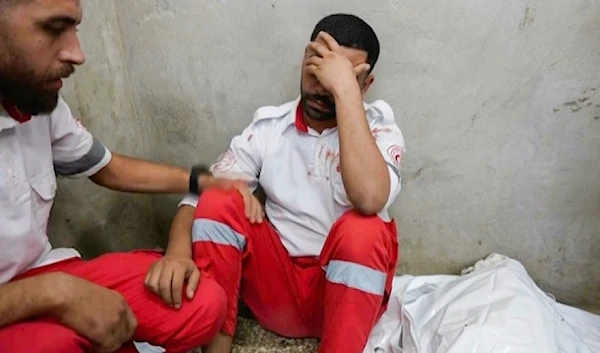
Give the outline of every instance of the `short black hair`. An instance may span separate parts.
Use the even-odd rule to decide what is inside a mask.
[[[370,25],[358,17],[350,14],[339,13],[330,15],[320,20],[314,29],[311,37],[311,41],[315,40],[320,31],[324,31],[330,35],[342,46],[362,50],[367,52],[367,62],[370,66],[370,70],[372,71],[378,59],[380,52],[380,45],[376,34]]]

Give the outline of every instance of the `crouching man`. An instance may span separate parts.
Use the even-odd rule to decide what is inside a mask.
[[[169,353],[184,353],[195,347],[208,344],[222,327],[226,311],[226,293],[214,279],[191,277],[189,282],[198,283],[195,296],[190,296],[177,308],[171,308],[145,288],[144,280],[150,266],[162,256],[156,252],[142,251],[106,254],[92,260],[82,260],[76,249],[54,248],[50,243],[46,231],[57,188],[56,175],[67,177],[87,177],[100,186],[119,191],[154,193],[198,193],[205,187],[234,188],[245,183],[214,178],[201,167],[189,170],[128,157],[109,150],[74,118],[68,105],[58,94],[64,80],[85,60],[77,36],[77,27],[82,18],[80,0],[0,0],[0,353],[33,353],[136,352],[132,339],[163,347]]]
[[[396,226],[387,211],[401,189],[399,170],[404,147],[404,140],[390,107],[381,100],[366,105],[362,99],[374,80],[372,72],[379,55],[379,43],[372,27],[353,15],[337,14],[324,18],[316,26],[303,58],[300,98],[282,105],[263,107],[257,110],[250,125],[231,141],[230,148],[211,168],[214,173],[246,175],[250,180],[248,191],[207,191],[198,198],[188,197],[183,200],[173,222],[167,255],[150,269],[150,275],[161,278],[148,287],[172,305],[181,298],[181,291],[160,290],[159,282],[182,288],[182,275],[173,280],[171,273],[181,273],[193,254],[201,271],[217,281],[227,294],[227,315],[220,333],[204,351],[211,353],[230,353],[236,322],[238,297],[244,301],[264,328],[287,337],[317,337],[321,338],[320,353],[361,353],[372,328],[386,307],[398,255]],[[259,202],[252,194],[259,183],[266,193],[266,220]]]

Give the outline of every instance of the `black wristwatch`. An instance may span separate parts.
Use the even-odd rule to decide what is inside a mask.
[[[196,165],[191,168],[189,183],[189,190],[191,194],[199,195],[202,190],[201,186],[199,184],[199,177],[204,174],[211,175],[208,167],[204,165]]]

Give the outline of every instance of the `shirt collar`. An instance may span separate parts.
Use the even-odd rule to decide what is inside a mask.
[[[31,119],[31,115],[22,113],[15,105],[7,101],[0,95],[0,131],[4,129],[8,129],[18,125],[18,124],[26,122]]]
[[[286,126],[290,128],[293,124],[297,131],[304,133],[308,133],[308,127],[305,122],[303,118],[303,109],[301,104],[301,97],[297,97],[291,109],[286,118]],[[363,105],[366,113],[369,107],[367,103],[363,102]]]
[[[302,113],[302,108],[300,103],[301,101],[301,97],[297,97],[291,104],[291,108],[285,117],[285,123],[286,129],[293,126],[299,131],[303,131],[301,127],[304,127],[304,131],[307,131],[307,127],[303,120]]]

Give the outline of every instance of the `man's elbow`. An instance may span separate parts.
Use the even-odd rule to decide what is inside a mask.
[[[101,169],[101,170],[94,174],[89,177],[90,180],[96,184],[100,186],[111,188],[112,184],[114,184],[115,177],[114,173],[110,167],[110,165],[107,165],[107,166]]]
[[[354,210],[358,213],[365,216],[370,216],[375,215],[381,211],[385,206],[387,202],[387,195],[381,192],[370,192],[366,191],[361,197],[356,197],[355,200],[351,200]]]
[[[113,152],[109,163],[95,174],[89,177],[89,179],[98,185],[117,191],[121,191],[125,190],[122,180],[127,171],[129,161],[121,155]]]

